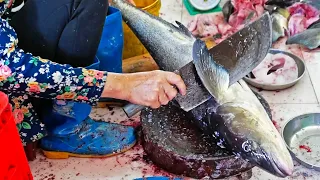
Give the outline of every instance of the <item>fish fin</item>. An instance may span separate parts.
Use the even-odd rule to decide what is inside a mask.
[[[179,21],[175,21],[175,23],[179,26],[177,28],[183,32],[188,36],[194,38],[193,34],[189,31],[189,29],[180,22]]]
[[[314,49],[319,47],[320,45],[320,28],[316,28],[314,29],[308,29],[303,32],[290,37],[287,39],[286,44],[298,44],[303,45],[309,49]]]
[[[193,49],[193,62],[195,65],[197,73],[199,76],[203,84],[210,94],[218,100],[219,94],[227,90],[229,86],[229,74],[227,70],[222,66],[216,63],[213,58],[208,49],[206,46],[205,42],[199,39],[198,39],[194,42]]]

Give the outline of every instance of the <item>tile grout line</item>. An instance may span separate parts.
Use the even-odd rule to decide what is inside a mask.
[[[317,92],[316,92],[314,84],[310,74],[309,67],[308,69],[307,63],[304,62],[306,62],[304,54],[302,50],[301,45],[299,48],[303,59],[305,66],[307,72],[308,70],[308,73],[312,87],[313,87],[313,90],[315,94],[318,104],[320,104],[319,98]]]

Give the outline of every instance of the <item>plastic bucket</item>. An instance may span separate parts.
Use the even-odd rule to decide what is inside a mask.
[[[127,25],[123,21],[124,40],[123,59],[125,59],[144,54],[148,53],[148,52],[139,40]],[[160,12],[161,4],[161,0],[134,0],[136,4],[137,7],[142,9],[143,10],[147,11],[147,12],[156,16],[159,16]]]

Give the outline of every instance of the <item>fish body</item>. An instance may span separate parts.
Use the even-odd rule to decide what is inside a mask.
[[[293,168],[293,161],[284,141],[270,119],[270,118],[263,106],[247,84],[242,80],[229,86],[229,74],[223,67],[216,64],[204,43],[197,39],[194,46],[194,62],[198,74],[204,85],[214,98],[216,105],[210,111],[214,113],[208,113],[200,119],[202,125],[200,126],[206,133],[210,133],[215,137],[221,140],[221,144],[229,148],[235,154],[247,160],[270,173],[281,177],[285,177],[292,174]]]
[[[225,68],[215,63],[207,48],[205,43],[199,39],[194,38],[188,30],[178,22],[178,27],[167,22],[158,17],[155,17],[130,5],[123,0],[113,0],[113,5],[122,11],[123,18],[162,69],[170,71],[175,71],[189,62],[193,62],[199,77],[217,104],[209,111],[217,112],[223,120],[218,122],[216,118],[211,118],[210,115],[204,117],[210,119],[212,131],[206,131],[213,136],[217,132],[221,133],[220,140],[224,139],[231,150],[235,153],[273,174],[283,177],[291,174],[293,166],[291,157],[280,135],[275,128],[263,107],[259,101],[244,81],[240,80],[229,87],[229,74]],[[215,127],[220,127],[217,131],[213,131]],[[199,127],[204,127],[207,125],[202,125]],[[237,137],[238,141],[234,140]],[[252,149],[247,148],[252,146]]]
[[[192,48],[196,38],[192,36],[188,29],[178,22],[176,22],[178,26],[176,26],[160,18],[147,13],[143,13],[143,10],[138,9],[127,3],[124,3],[123,0],[113,0],[113,6],[121,10],[122,15],[124,20],[138,37],[141,42],[145,47],[157,63],[160,69],[164,69],[168,71],[174,71],[179,69],[188,63],[192,61]]]
[[[320,28],[311,28],[304,31],[303,32],[290,37],[287,39],[286,44],[297,44],[302,45],[306,47],[311,50],[314,49],[318,48],[320,45]]]

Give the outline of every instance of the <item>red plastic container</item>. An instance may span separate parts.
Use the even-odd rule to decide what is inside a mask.
[[[0,159],[0,180],[33,180],[29,165],[22,145],[18,131],[16,127],[13,115],[11,106],[9,103],[7,95],[0,91]]]

